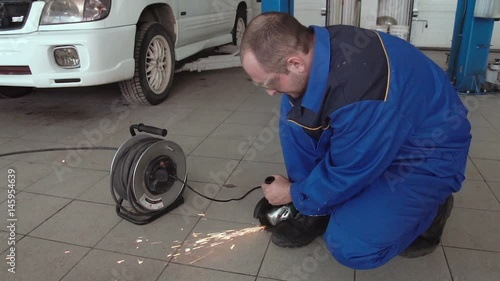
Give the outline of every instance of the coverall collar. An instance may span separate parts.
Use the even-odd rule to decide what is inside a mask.
[[[330,67],[330,35],[327,29],[319,26],[310,26],[314,31],[316,36],[316,40],[314,48],[314,52],[310,75],[306,91],[302,98],[302,106],[317,113],[321,108],[323,98],[326,92],[327,85]]]

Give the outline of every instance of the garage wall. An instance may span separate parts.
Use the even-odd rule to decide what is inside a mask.
[[[451,48],[451,42],[454,29],[455,14],[458,0],[415,0],[415,8],[418,9],[418,16],[419,20],[427,20],[427,23],[423,21],[419,21],[413,22],[411,39],[412,43],[418,47],[428,47]],[[500,49],[500,22],[496,22],[495,25],[492,41],[493,49]]]

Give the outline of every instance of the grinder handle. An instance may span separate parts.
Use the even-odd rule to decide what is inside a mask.
[[[271,184],[272,183],[275,181],[275,177],[273,176],[268,176],[265,180],[264,182],[267,184]]]
[[[161,129],[156,127],[145,125],[141,123],[137,125],[132,125],[130,128],[130,132],[132,136],[135,136],[136,134],[134,130],[136,130],[139,132],[145,132],[150,134],[157,135],[164,137],[166,136],[168,132],[167,131],[166,129]]]

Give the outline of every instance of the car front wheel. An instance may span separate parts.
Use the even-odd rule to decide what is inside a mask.
[[[174,49],[172,41],[164,27],[158,23],[149,22],[141,25],[138,30],[136,36],[136,43],[134,55],[135,61],[135,73],[133,78],[129,80],[121,82],[120,87],[122,94],[128,102],[139,104],[152,105],[156,105],[162,103],[168,96],[172,85],[174,73],[175,62]]]

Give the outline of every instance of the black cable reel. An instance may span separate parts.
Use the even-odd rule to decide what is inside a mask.
[[[119,147],[112,161],[110,175],[112,196],[116,204],[116,212],[121,218],[138,225],[148,224],[183,204],[184,200],[182,196],[187,178],[186,157],[181,147],[174,142],[166,140],[167,130],[139,124],[130,126],[131,138]],[[127,201],[129,206],[124,206],[123,201]],[[136,132],[143,132],[149,134],[136,134]],[[156,135],[164,138],[157,138],[150,135]]]

